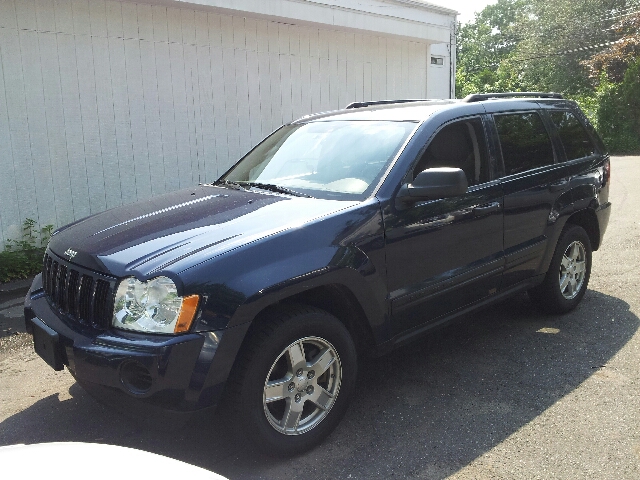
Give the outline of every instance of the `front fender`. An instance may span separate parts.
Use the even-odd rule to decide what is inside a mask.
[[[386,308],[384,304],[385,292],[384,281],[371,260],[356,246],[327,248],[279,259],[252,270],[246,271],[232,279],[225,285],[214,284],[204,306],[196,330],[203,331],[230,328],[250,322],[265,308],[295,295],[321,286],[338,285],[345,287],[351,292],[360,304],[373,329],[381,327],[385,321]]]
[[[251,321],[263,309],[296,294],[318,286],[337,284],[347,288],[360,303],[373,329],[383,324],[386,318],[386,272],[384,246],[384,234],[378,202],[371,202],[362,207],[255,242],[203,262],[180,272],[187,292],[200,294],[205,298],[196,327],[196,331],[211,331],[234,327]]]
[[[291,279],[258,292],[244,304],[239,307],[229,325],[232,326],[250,321],[254,318],[263,310],[269,306],[296,295],[315,288],[332,285],[344,287],[352,293],[362,308],[372,329],[374,337],[378,343],[388,337],[386,330],[387,308],[375,291],[379,286],[363,277],[363,272],[349,267],[340,268],[332,266],[328,266],[323,268]]]

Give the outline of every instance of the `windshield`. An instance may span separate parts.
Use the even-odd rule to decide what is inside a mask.
[[[371,192],[386,169],[417,124],[413,122],[371,121],[329,121],[285,126],[272,134],[246,156],[220,180],[251,186],[265,185],[282,187],[283,191],[287,190],[320,198],[362,199]]]

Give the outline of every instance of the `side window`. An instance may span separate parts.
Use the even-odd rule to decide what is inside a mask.
[[[471,118],[452,123],[441,129],[432,140],[424,153],[415,166],[412,178],[422,171],[428,168],[443,167],[461,168],[466,174],[469,186],[489,181],[489,175],[487,147],[482,121],[478,118]]]
[[[553,148],[549,136],[539,115],[533,111],[528,113],[508,114],[495,115],[494,118],[500,141],[505,171],[505,176],[554,163]]]
[[[585,157],[594,153],[595,149],[587,133],[582,125],[574,115],[568,111],[550,112],[550,116],[557,129],[565,151],[567,160],[572,160]]]

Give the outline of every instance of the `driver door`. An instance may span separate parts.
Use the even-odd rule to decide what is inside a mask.
[[[398,205],[385,211],[387,271],[394,335],[438,321],[453,312],[496,293],[504,266],[503,245],[503,197],[500,183],[491,179],[489,156],[485,131],[481,117],[471,117],[451,122],[440,129],[434,136],[408,175],[409,182],[423,169],[435,167],[448,167],[461,168],[466,174],[469,186],[467,193],[456,197],[430,200],[404,206]]]

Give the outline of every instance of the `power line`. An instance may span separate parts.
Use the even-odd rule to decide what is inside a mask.
[[[515,37],[508,37],[508,40],[514,45],[524,40],[531,39],[546,38],[551,41],[562,40],[574,40],[583,41],[587,35],[592,37],[593,33],[585,30],[578,32],[569,32],[564,30],[561,34],[550,36],[541,32],[535,35]],[[582,51],[609,45],[617,42],[613,42],[607,42],[587,47],[578,47],[566,50],[564,52],[576,53]],[[602,33],[607,32],[611,32],[610,35],[614,35],[615,30],[612,26],[601,30]],[[629,16],[631,15],[640,14],[640,9],[631,11],[621,16]],[[458,46],[464,46],[465,42],[459,42]],[[561,24],[556,27],[561,29]],[[591,22],[586,22],[586,24],[593,23]],[[636,6],[628,8],[637,8]]]
[[[510,59],[516,62],[524,62],[536,59],[578,54],[582,53],[586,53],[596,49],[601,49],[627,41],[628,37],[624,37],[616,40],[607,41],[585,46],[578,46],[555,52],[534,54],[534,52],[519,51],[515,50],[515,55]],[[529,39],[536,39],[546,37],[549,41],[553,41],[562,39],[571,41],[572,40],[584,41],[588,36],[592,38],[594,33],[586,30],[575,32],[570,32],[566,30],[567,24],[575,22],[577,20],[584,20],[583,16],[576,16],[569,20],[563,20],[562,24],[555,26],[556,32],[560,34],[550,35],[547,31],[546,35],[541,32],[535,35],[530,35],[526,37],[507,37],[515,48],[522,40]],[[607,13],[589,21],[583,21],[582,26],[596,23],[600,24],[612,21],[619,18],[628,17],[632,15],[640,14],[640,2],[629,2],[625,7],[615,11],[611,11]],[[612,25],[599,31],[606,36],[613,36],[615,30]],[[495,68],[500,64],[488,65],[489,68]],[[565,30],[557,32],[564,26]],[[458,45],[462,46],[465,42],[462,42]],[[531,55],[523,58],[527,54]],[[608,35],[604,32],[610,32]]]
[[[638,14],[640,14],[640,8],[621,15],[611,16],[606,18],[587,20],[581,17],[575,17],[569,20],[563,20],[561,24],[555,26],[556,30],[561,30],[567,24],[574,20],[581,20],[583,26],[597,24],[601,24],[606,22],[610,22],[613,20]],[[538,36],[540,37],[546,35],[541,32],[533,36]],[[612,30],[612,25],[611,27],[604,30]]]
[[[513,58],[514,61],[519,62],[523,62],[536,59],[553,57],[588,51],[593,50],[599,48],[610,46],[624,42],[627,39],[623,38],[618,40],[614,41],[591,45],[563,51],[536,55],[530,57],[524,58]]]
[[[633,15],[637,13],[640,13],[640,10],[634,10],[628,9],[631,10],[624,13],[618,14],[607,17],[601,17],[601,20],[597,20],[602,22],[609,21]],[[637,6],[632,7],[637,9]],[[591,23],[593,22],[588,22]]]
[[[585,47],[581,47],[574,49],[555,53],[555,55],[560,55],[574,53],[581,51],[593,50],[594,49],[613,45],[621,43],[625,41],[625,39],[619,39],[619,40],[592,45]]]
[[[638,12],[639,10],[631,11],[640,7],[640,2],[629,2],[626,6],[618,10],[614,9],[599,15],[594,16],[592,20],[584,22],[587,23],[599,23],[613,19],[631,15]],[[583,18],[589,14],[585,14],[580,15],[576,15],[571,18],[564,19],[565,21],[582,20],[586,20]]]
[[[569,22],[565,21],[561,24],[557,25],[554,29],[558,34],[554,35],[553,39],[565,38],[563,39],[577,38],[581,39],[582,36],[589,33],[588,31],[584,30],[578,34],[574,33],[569,33],[562,28]],[[601,20],[584,21],[581,25],[590,25],[596,23],[603,23],[611,19],[618,18],[639,14],[640,14],[640,9],[626,13],[623,15]],[[521,41],[527,39],[536,38],[549,37],[549,32],[539,32],[528,36],[508,37],[509,40],[514,41]],[[615,31],[615,27],[611,26],[610,27],[601,29],[602,32]],[[573,20],[579,19],[580,18],[575,16]],[[465,43],[464,41],[458,43],[461,45]]]
[[[623,39],[619,39],[587,46],[580,46],[572,48],[569,48],[560,52],[553,53],[553,55],[559,55],[571,53],[577,53],[594,49],[613,45],[625,40]],[[560,35],[552,38],[552,40],[564,39],[569,40],[574,39],[579,40],[583,40],[586,32],[582,32]],[[612,36],[615,29],[613,27],[602,30],[602,32],[611,32]],[[634,14],[640,14],[640,10],[636,10],[631,13]],[[519,41],[523,40],[527,37],[520,37]],[[527,53],[526,51],[521,53]]]

